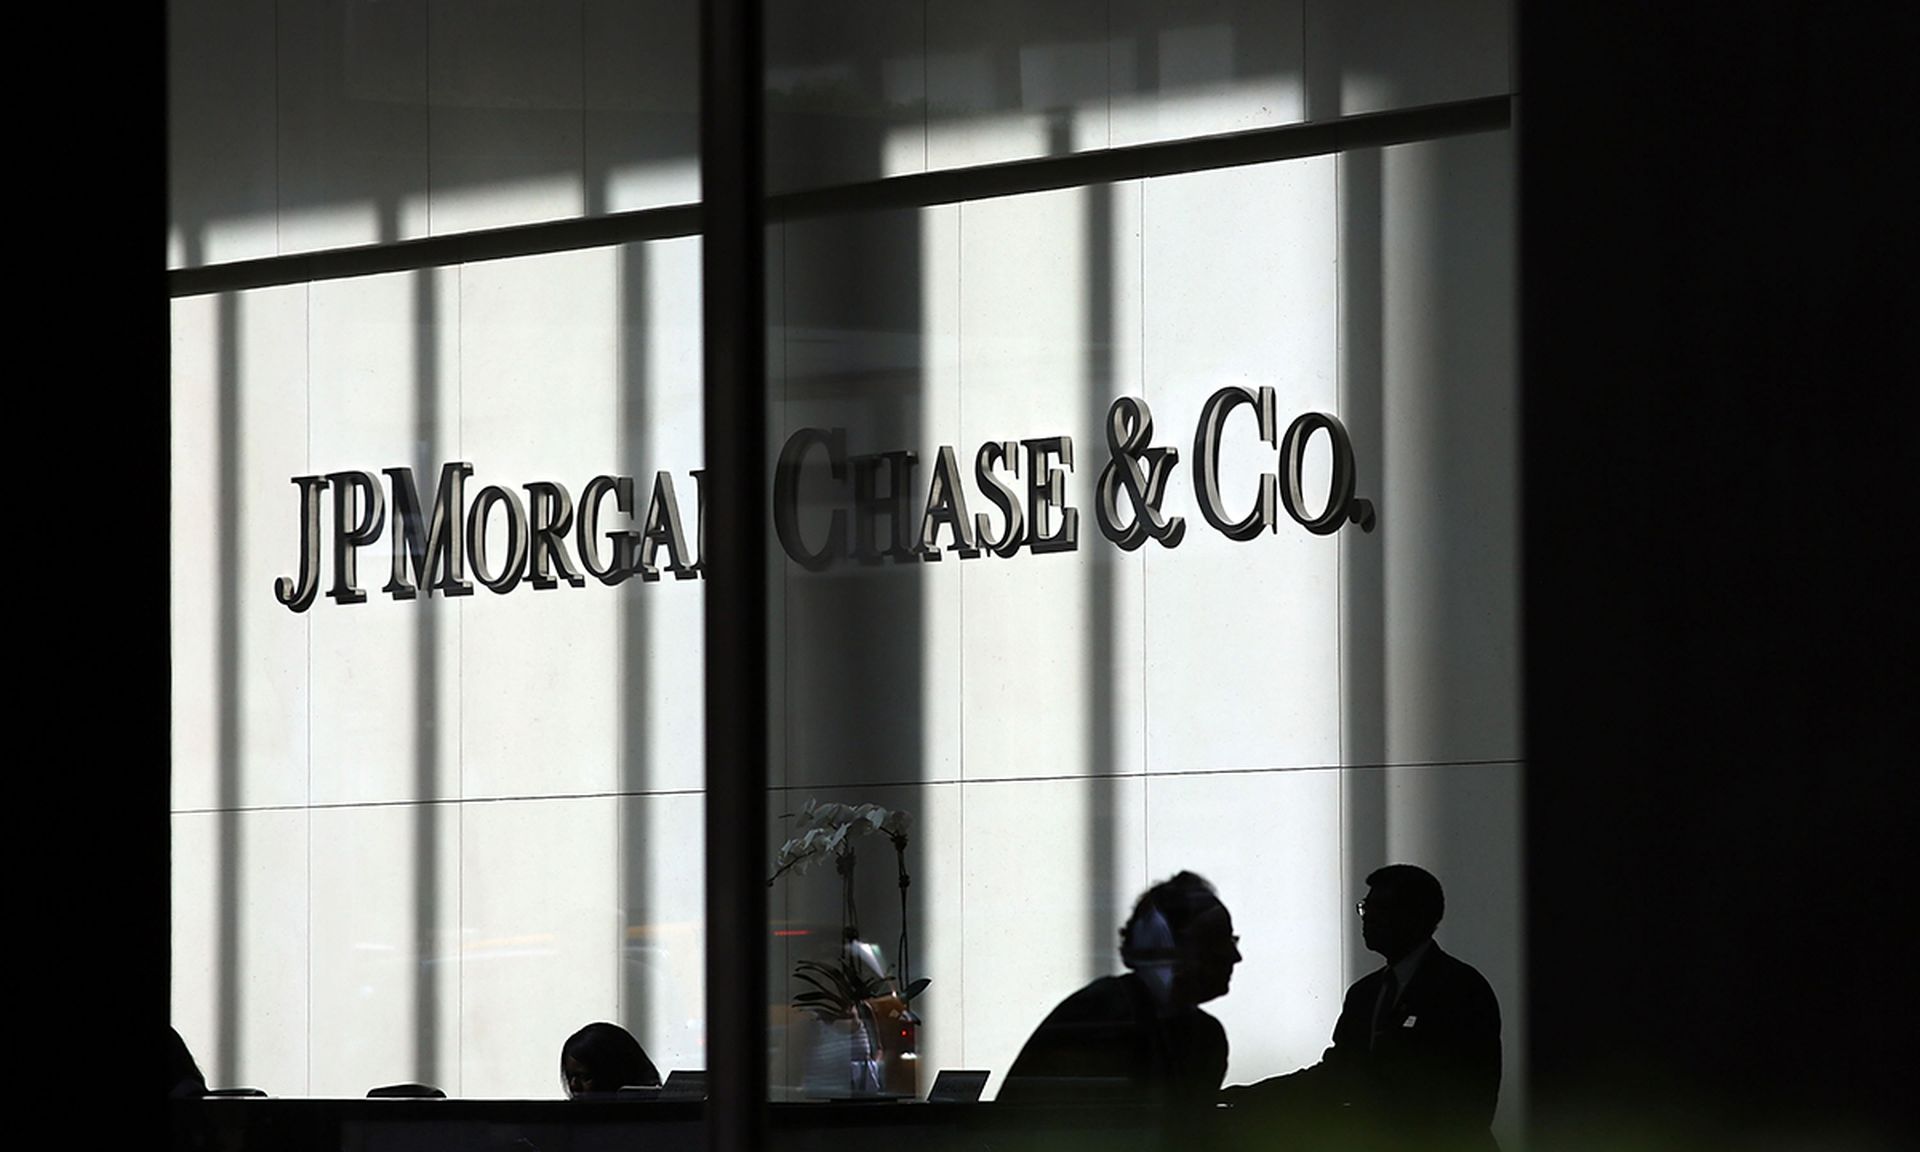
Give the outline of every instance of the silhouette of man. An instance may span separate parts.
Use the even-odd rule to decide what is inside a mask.
[[[1015,1061],[996,1099],[1003,1102],[1051,1102],[1146,1101],[1163,1104],[1210,1105],[1224,1079],[1229,1046],[1220,1022],[1197,1006],[1227,993],[1233,968],[1241,959],[1229,912],[1202,877],[1183,871],[1141,895],[1121,936],[1121,957],[1129,973],[1097,979],[1059,1004],[1033,1033]]]
[[[1422,1147],[1498,1149],[1489,1132],[1501,1076],[1500,1021],[1496,996],[1478,970],[1443,951],[1432,936],[1444,913],[1444,896],[1438,879],[1417,866],[1395,863],[1368,875],[1369,892],[1359,905],[1364,943],[1388,963],[1348,988],[1332,1041],[1319,1064],[1295,1073],[1226,1091],[1222,1098],[1244,1108],[1268,1108],[1300,1120],[1319,1121],[1335,1114],[1380,1129],[1383,1134]]]

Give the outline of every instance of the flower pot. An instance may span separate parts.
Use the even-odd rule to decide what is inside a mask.
[[[878,1091],[888,1095],[912,1098],[918,1097],[917,1051],[920,1023],[919,1018],[899,996],[890,995],[867,1000],[862,1004],[863,1015],[875,1040]]]
[[[845,1019],[828,1022],[815,1022],[807,1033],[804,1090],[808,1096],[837,1099],[858,1095],[874,1095],[878,1093],[879,1075],[872,1038],[866,1026],[856,1020]]]
[[[813,1023],[807,1033],[804,1090],[808,1096],[836,1099],[852,1097],[917,1097],[917,1054],[918,1020],[897,996],[874,998],[860,1004],[858,1018]]]

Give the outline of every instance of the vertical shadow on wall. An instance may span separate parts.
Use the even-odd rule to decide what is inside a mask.
[[[1428,292],[1438,314],[1430,339],[1430,359],[1444,375],[1422,432],[1434,447],[1430,454],[1431,490],[1441,494],[1437,601],[1446,607],[1429,622],[1422,681],[1446,685],[1447,706],[1436,709],[1424,726],[1448,758],[1485,759],[1517,755],[1518,661],[1517,427],[1514,392],[1514,310],[1510,136],[1503,133],[1461,137],[1420,146],[1425,182],[1423,230],[1431,247]],[[1473,659],[1471,675],[1459,675],[1463,659]]]
[[[217,1028],[214,1085],[232,1086],[238,1074],[240,1021],[244,1005],[240,967],[241,913],[244,901],[244,828],[241,810],[242,730],[240,604],[241,471],[242,467],[239,296],[231,292],[218,295],[216,313],[218,422],[216,459],[219,592],[216,665],[218,712],[217,760],[218,800],[216,996]],[[192,250],[189,263],[198,265],[201,253]],[[198,239],[198,228],[188,233]]]
[[[1383,205],[1397,248],[1385,256],[1394,275],[1390,367],[1396,378],[1384,389],[1393,424],[1394,506],[1380,512],[1387,547],[1399,546],[1388,574],[1391,655],[1383,701],[1391,706],[1387,749],[1398,778],[1386,811],[1387,849],[1484,900],[1511,893],[1518,864],[1507,860],[1518,839],[1511,813],[1491,809],[1479,792],[1506,769],[1488,762],[1517,756],[1515,493],[1512,357],[1511,203],[1505,136],[1483,135],[1404,145],[1369,159],[1389,165]],[[1491,923],[1462,915],[1455,928],[1489,932]]]
[[[1124,556],[1109,556],[1090,508],[1082,510],[1079,547],[1087,580],[1085,606],[1086,681],[1085,694],[1087,809],[1087,906],[1084,971],[1088,979],[1110,971],[1117,943],[1116,926],[1111,920],[1116,902],[1116,785],[1114,693],[1116,608],[1112,565],[1127,562]],[[1083,326],[1082,394],[1086,405],[1083,427],[1104,429],[1109,395],[1113,389],[1115,284],[1113,264],[1114,190],[1112,184],[1092,184],[1084,189],[1083,233],[1084,259],[1082,298]],[[1068,155],[1072,152],[1071,113],[1057,112],[1049,125],[1049,155]],[[1094,442],[1076,446],[1075,471],[1085,473],[1104,454],[1105,442],[1096,435]]]
[[[1482,970],[1502,997],[1507,1044],[1521,1041],[1518,899],[1521,873],[1516,767],[1506,758],[1517,757],[1517,578],[1510,161],[1504,134],[1439,140],[1346,154],[1340,158],[1342,409],[1359,457],[1360,491],[1379,497],[1377,534],[1342,533],[1342,657],[1343,761],[1343,778],[1343,865],[1348,898],[1364,893],[1366,872],[1387,862],[1416,863],[1433,871],[1447,888],[1449,909],[1440,940]],[[1496,1133],[1510,1135],[1524,1106],[1524,1064],[1511,1047]],[[1348,978],[1374,966],[1349,919],[1344,943]]]
[[[1441,927],[1443,942],[1476,965],[1500,993],[1507,1058],[1495,1135],[1509,1143],[1525,1109],[1525,1005],[1519,996],[1524,936],[1520,799],[1519,678],[1519,564],[1512,160],[1508,133],[1459,137],[1418,146],[1422,176],[1418,223],[1431,255],[1423,294],[1437,315],[1424,355],[1438,370],[1427,418],[1416,431],[1429,443],[1426,489],[1436,495],[1439,522],[1422,576],[1435,582],[1415,675],[1439,697],[1420,725],[1441,759],[1468,762],[1421,769],[1414,803],[1397,802],[1395,816],[1414,823],[1424,863],[1448,886],[1449,924]]]
[[[656,1052],[649,975],[660,954],[661,939],[653,924],[650,884],[653,861],[648,852],[647,822],[655,800],[647,795],[653,782],[649,737],[651,680],[649,603],[642,582],[630,581],[615,588],[619,653],[617,661],[619,679],[615,857],[618,912],[615,924],[616,1018],[651,1053]],[[616,386],[615,474],[634,478],[634,521],[643,521],[653,479],[646,447],[653,414],[653,381],[649,365],[650,336],[649,247],[642,241],[618,247],[617,321],[619,328]],[[655,123],[635,127],[622,118],[623,110],[616,99],[612,111],[589,104],[588,117],[602,117],[609,135],[599,150],[590,151],[583,177],[585,215],[596,218],[609,212],[616,159],[631,164],[653,156]],[[676,491],[684,518],[697,515],[687,493]],[[635,34],[632,28],[612,25],[607,33],[623,36]],[[612,14],[599,11],[590,15],[605,19]]]
[[[930,716],[928,660],[960,660],[958,652],[930,652],[927,619],[931,593],[960,561],[950,555],[930,564],[917,556],[866,562],[839,556],[823,571],[804,571],[773,544],[771,578],[785,581],[769,620],[769,650],[784,655],[783,686],[773,688],[786,763],[770,767],[770,814],[794,813],[810,798],[907,810],[920,821],[906,863],[920,881],[907,901],[918,975],[925,975],[936,925],[912,897],[926,893]],[[768,271],[781,296],[768,307],[786,351],[767,362],[784,366],[784,379],[769,385],[785,423],[769,427],[770,453],[799,427],[844,428],[850,457],[897,450],[915,453],[906,543],[917,540],[918,513],[938,445],[931,441],[928,378],[933,351],[925,306],[924,212],[911,209],[836,214],[788,221],[780,230],[781,265]],[[767,75],[813,77],[786,90],[770,86],[765,108],[767,177],[771,190],[880,178],[897,110],[888,108],[879,44],[900,12],[878,17],[843,5],[767,13]],[[792,990],[792,963],[832,960],[840,946],[840,884],[830,865],[781,881],[771,907],[787,902],[781,937],[767,941],[771,1003],[784,1006]],[[901,901],[890,844],[870,835],[856,844],[858,928],[895,965]],[[836,485],[815,453],[800,484],[800,518],[807,540],[819,542],[833,508],[844,508],[849,539],[854,536],[853,469]],[[773,1068],[776,1087],[831,1073],[807,1048],[815,1030],[801,1021],[770,1043],[783,1047],[787,1066]],[[791,832],[787,822],[775,822],[770,835],[776,847]],[[873,524],[881,548],[888,544],[885,517]],[[883,498],[891,480],[882,467],[875,488]]]
[[[441,744],[439,707],[439,608],[452,608],[443,600],[437,604],[424,595],[412,604],[415,623],[415,654],[414,795],[419,799],[414,808],[413,900],[414,906],[414,1065],[418,1082],[439,1084],[439,980],[438,931],[441,897],[438,882],[441,813],[437,773]],[[436,269],[429,268],[411,273],[414,293],[414,454],[416,483],[433,484],[437,482],[441,406]],[[383,230],[394,222],[383,219]]]
[[[787,777],[783,760],[787,720],[786,651],[787,557],[777,544],[769,544],[765,569],[768,642],[767,693],[769,748],[766,860],[774,861],[786,837],[780,814],[789,810],[789,795],[779,788]],[[786,224],[767,220],[763,232],[764,315],[767,345],[764,349],[767,453],[773,459],[784,436],[791,431],[786,420],[784,261]],[[765,955],[770,1017],[788,990],[788,975],[794,963],[792,938],[780,927],[792,921],[790,885],[770,886],[768,897],[769,938]],[[800,1082],[799,1059],[787,1039],[790,1029],[782,1028],[778,1042],[769,1035],[768,1082],[770,1099],[781,1086]]]
[[[907,810],[926,825],[930,701],[925,670],[929,658],[958,660],[958,653],[930,653],[926,625],[930,586],[960,561],[947,557],[931,563],[916,556],[870,562],[840,558],[820,572],[785,564],[784,626],[786,789],[770,801],[771,814],[795,812],[810,798]],[[831,216],[792,223],[786,229],[787,427],[773,430],[780,440],[801,426],[846,428],[850,456],[907,448],[917,455],[910,502],[918,509],[935,445],[926,441],[928,357],[919,210]],[[830,866],[784,881],[788,910],[787,960],[831,960],[840,945],[840,886]],[[890,847],[882,837],[868,835],[856,844],[855,894],[861,938],[881,945],[895,964],[900,899]],[[813,501],[831,487],[812,478],[802,482],[802,520],[817,540],[830,510]],[[908,902],[917,954],[931,954],[931,926]],[[878,543],[885,547],[888,525],[882,516],[873,524]],[[793,969],[787,964],[772,986],[786,990]],[[912,540],[918,521],[910,517],[902,529]],[[909,848],[908,867],[927,862]],[[789,1066],[790,1078],[808,1070]]]
[[[650,873],[658,862],[649,857],[646,831],[653,799],[645,796],[653,780],[649,740],[651,669],[648,606],[643,587],[629,585],[619,590],[621,697],[620,701],[618,843],[620,919],[617,946],[620,968],[616,991],[622,1023],[646,1044],[652,1037],[649,970],[659,953],[659,938],[652,920]],[[619,248],[619,306],[621,326],[616,457],[622,473],[635,478],[636,515],[644,515],[638,505],[650,483],[645,445],[652,418],[652,380],[648,366],[649,250],[643,242]],[[683,515],[697,514],[694,508],[683,506]]]
[[[1361,941],[1357,920],[1345,908],[1365,892],[1365,875],[1386,861],[1386,769],[1386,719],[1384,544],[1394,511],[1379,500],[1385,478],[1382,205],[1382,154],[1377,148],[1343,153],[1335,159],[1338,221],[1340,382],[1338,408],[1355,444],[1358,473],[1356,491],[1375,498],[1382,524],[1375,536],[1342,531],[1340,543],[1340,639],[1343,970],[1349,981],[1373,965]]]

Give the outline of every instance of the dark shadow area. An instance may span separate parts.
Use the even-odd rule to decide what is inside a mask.
[[[369,3],[364,0],[322,0],[316,3],[273,7],[272,100],[277,114],[274,161],[277,210],[375,214],[377,242],[393,243],[414,229],[401,226],[411,198],[417,200],[428,183],[431,169],[426,147],[433,113],[429,100],[428,36],[433,29],[433,3]],[[173,4],[171,10],[198,6]]]
[[[1418,211],[1406,213],[1430,244],[1425,291],[1433,312],[1426,405],[1430,471],[1426,482],[1439,496],[1437,531],[1421,572],[1436,610],[1427,622],[1416,677],[1444,701],[1423,716],[1424,738],[1439,750],[1434,759],[1452,762],[1514,757],[1519,749],[1519,503],[1514,247],[1513,143],[1511,133],[1492,133],[1398,147],[1418,176]],[[1469,861],[1464,858],[1448,871],[1459,877]]]
[[[1115,634],[1118,624],[1112,565],[1125,562],[1097,551],[1101,545],[1090,539],[1082,545],[1088,550],[1085,633],[1087,678],[1085,686],[1086,759],[1080,770],[1086,773],[1088,910],[1084,968],[1091,973],[1103,970],[1114,938],[1108,912],[1118,904],[1114,872],[1117,858],[1115,756]],[[1118,297],[1113,269],[1114,187],[1107,183],[1086,187],[1082,242],[1084,246],[1082,391],[1088,401],[1082,427],[1103,427],[1111,396],[1120,391],[1114,378],[1115,311]],[[1050,130],[1050,152],[1058,156],[1071,151],[1069,124],[1057,114]],[[1084,473],[1092,467],[1098,445],[1085,444],[1076,459],[1076,469]]]
[[[878,462],[873,486],[883,505],[896,484],[904,485],[908,506],[916,506],[933,446],[921,443],[927,406],[921,305],[920,216],[914,211],[809,221],[786,228],[787,428],[845,428],[849,458],[905,449],[917,457],[910,468]],[[922,779],[924,583],[947,574],[944,567],[909,556],[864,562],[844,557],[824,571],[810,572],[787,565],[785,594],[787,788],[902,783]],[[853,464],[844,483],[828,479],[824,454],[814,453],[801,493],[802,520],[820,538],[830,515],[841,510],[854,540]],[[883,509],[870,519],[877,548],[906,547],[918,528],[911,514],[892,522]]]
[[[768,265],[780,302],[768,307],[783,347],[767,361],[780,367],[769,453],[800,428],[845,429],[849,466],[839,482],[816,453],[800,483],[800,520],[817,542],[837,508],[846,519],[849,544],[861,535],[853,500],[860,457],[907,450],[916,460],[872,463],[872,491],[884,506],[904,486],[907,506],[918,510],[937,445],[925,440],[927,426],[947,423],[928,387],[934,346],[924,305],[923,214],[915,209],[833,215],[788,223],[779,231],[778,266]],[[779,705],[784,761],[769,772],[775,844],[792,834],[790,819],[809,800],[881,806],[927,818],[929,712],[925,670],[928,591],[949,569],[911,556],[841,557],[825,570],[807,572],[773,548],[780,583],[769,649],[781,654]],[[901,4],[863,13],[854,5],[769,9],[766,33],[766,163],[769,188],[816,179],[871,180],[884,174],[887,127],[882,81],[870,53],[849,50],[876,35],[918,33],[919,11]],[[792,976],[801,960],[837,964],[845,927],[882,948],[885,964],[896,967],[903,926],[920,957],[930,956],[938,927],[926,906],[925,887],[902,896],[893,849],[873,835],[856,843],[852,889],[856,918],[847,922],[841,881],[830,864],[778,882],[786,906],[769,943],[776,1035],[785,1066],[773,1068],[775,1085],[816,1095],[849,1095],[873,1076],[845,1041],[832,1026],[784,1005],[810,987]],[[917,513],[894,522],[882,513],[867,521],[878,552],[917,540]],[[910,831],[907,868],[928,866],[924,830]]]
[[[209,260],[206,226],[252,215],[271,208],[277,195],[273,156],[231,144],[273,138],[277,54],[268,49],[273,44],[275,8],[255,5],[169,4],[165,11],[167,58],[164,93],[168,113],[163,176],[169,226],[181,233],[185,263],[192,265]]]
[[[627,587],[620,599],[620,666],[622,676],[619,787],[622,797],[617,824],[621,909],[616,947],[621,958],[618,997],[620,1020],[641,1035],[651,1035],[653,1021],[648,972],[660,949],[653,917],[649,872],[663,862],[649,858],[643,795],[653,786],[653,768],[648,734],[651,715],[651,642],[647,606]],[[628,244],[619,249],[621,348],[620,354],[618,458],[621,475],[633,476],[638,487],[659,463],[646,460],[643,445],[653,414],[652,375],[648,362],[649,256],[646,244]]]
[[[1687,1134],[1702,1146],[1801,1140],[1831,1146],[1878,1131],[1882,1147],[1911,1132],[1911,1039],[1882,1012],[1861,1007],[1911,945],[1911,923],[1886,881],[1910,873],[1915,687],[1910,577],[1918,568],[1910,498],[1915,451],[1909,306],[1915,219],[1910,193],[1883,168],[1909,137],[1905,22],[1891,10],[1787,5],[1747,11],[1740,20],[1673,6],[1532,3],[1523,9],[1521,150],[1524,425],[1529,977],[1535,1110],[1541,1135],[1596,1144],[1657,1130]]]
[[[1141,893],[1120,935],[1119,952],[1126,974],[1099,977],[1060,1003],[1036,1028],[1009,1069],[996,1104],[1075,1103],[1084,1105],[1145,1104],[1203,1114],[1212,1108],[1227,1071],[1228,1041],[1223,1026],[1199,1006],[1226,994],[1240,957],[1230,915],[1203,877],[1183,871]]]
[[[426,152],[434,191],[469,191],[520,185],[541,208],[531,210],[540,217],[574,214],[544,210],[560,203],[564,193],[549,200],[540,187],[555,176],[584,179],[586,132],[584,90],[587,49],[583,5],[542,3],[538,0],[496,0],[483,4],[451,4],[438,0],[428,7],[429,32],[424,45],[429,113]],[[476,208],[455,198],[434,208],[441,221],[470,214],[485,218],[498,216],[496,208]]]
[[[218,551],[219,600],[216,675],[219,705],[217,757],[218,801],[216,992],[217,1016],[214,1079],[221,1084],[233,1084],[238,1074],[239,1023],[244,1006],[240,951],[241,919],[245,904],[243,862],[245,855],[242,803],[243,739],[240,597],[245,593],[240,581],[241,409],[239,297],[229,292],[218,297],[216,320],[218,421],[216,466],[220,532]]]
[[[372,1087],[366,1094],[368,1099],[445,1099],[447,1094],[444,1090],[434,1085],[417,1082],[405,1082]]]
[[[561,1049],[559,1070],[569,1098],[618,1092],[628,1089],[659,1089],[662,1082],[658,1069],[632,1034],[618,1025],[608,1022],[595,1022],[584,1026],[569,1037]]]
[[[888,136],[920,127],[925,117],[925,67],[914,60],[925,48],[926,19],[923,4],[860,0],[828,0],[805,4],[775,4],[764,7],[766,55],[765,95],[767,188],[772,194],[889,176]]]
[[[1341,543],[1342,889],[1357,896],[1372,868],[1397,859],[1430,866],[1463,895],[1441,936],[1468,955],[1509,1001],[1502,1037],[1512,1053],[1523,1052],[1521,873],[1517,784],[1519,779],[1517,449],[1510,133],[1490,133],[1340,153],[1336,174],[1340,225],[1340,412],[1357,449],[1360,491],[1379,496],[1380,520],[1376,532],[1346,534]],[[1509,1141],[1523,1122],[1524,1065],[1509,1060],[1500,1132]],[[1343,967],[1349,982],[1379,967],[1351,921],[1344,929]],[[1339,93],[1324,90],[1336,77],[1310,77],[1310,97],[1322,111],[1337,106]]]
[[[619,1021],[641,1036],[652,1035],[653,1011],[648,982],[661,947],[653,916],[644,806],[654,779],[649,733],[651,714],[651,630],[645,603],[631,584],[621,589],[619,604],[620,733],[616,846],[620,913],[614,946],[620,962],[616,996]],[[616,474],[635,478],[635,522],[643,522],[653,469],[660,465],[643,450],[654,413],[654,381],[648,356],[652,337],[649,247],[644,242],[621,245],[618,250],[618,347]],[[600,216],[609,210],[615,161],[635,147],[672,136],[672,125],[638,107],[648,86],[661,82],[639,70],[603,72],[587,69],[587,131],[603,133],[613,152],[590,149],[586,175],[586,215]],[[641,6],[593,5],[586,14],[587,35],[646,39],[638,21],[648,15]]]
[[[1364,947],[1380,956],[1383,966],[1349,986],[1322,1060],[1306,1068],[1222,1093],[1253,1130],[1264,1126],[1281,1141],[1303,1143],[1333,1137],[1336,1146],[1441,1149],[1497,1149],[1491,1130],[1504,1076],[1501,1013],[1495,992],[1476,967],[1444,951],[1433,937],[1447,906],[1443,888],[1430,871],[1399,863],[1373,870],[1365,877],[1366,895],[1358,902]]]
[[[1340,297],[1339,301],[1340,413],[1356,446],[1357,491],[1379,493],[1385,491],[1384,344],[1384,288],[1382,151],[1371,148],[1342,152],[1336,164],[1336,189],[1339,218]],[[1379,544],[1371,537],[1342,532],[1339,570],[1341,719],[1341,764],[1380,765],[1386,763],[1387,667],[1385,609],[1385,569]],[[1341,774],[1342,838],[1342,893],[1362,893],[1365,875],[1387,856],[1386,824],[1387,778],[1383,769],[1343,767]],[[1355,922],[1347,922],[1343,937],[1343,974],[1350,981],[1372,966]],[[1320,79],[1309,75],[1309,110],[1320,100]]]
[[[656,203],[675,177],[647,181],[645,188],[627,186],[649,169],[695,169],[699,150],[697,109],[699,97],[697,55],[699,7],[674,0],[585,0],[583,12],[583,150],[585,174],[585,213],[590,216],[634,208],[637,201]],[[697,180],[686,181],[689,196],[697,196]]]
[[[632,193],[610,203],[605,173],[646,182],[640,168],[692,166],[698,159],[696,10],[674,0],[590,0],[557,8],[531,0],[502,0],[467,12],[446,3],[372,4],[334,0],[289,10],[242,4],[169,6],[174,55],[167,82],[177,116],[170,129],[172,223],[186,233],[250,217],[410,205],[425,219],[424,197],[578,177],[583,217],[633,208]],[[1193,12],[1123,4],[1111,15],[1092,5],[943,5],[841,0],[835,3],[768,6],[768,188],[775,194],[881,176],[888,131],[986,117],[1100,108],[1110,73],[1134,100],[1203,90],[1212,85],[1289,73],[1299,67],[1301,29],[1288,24],[1285,7],[1193,5]],[[1116,32],[1116,19],[1137,22],[1133,35]],[[932,50],[941,58],[932,66],[910,59]],[[1331,115],[1308,100],[1310,119]],[[272,155],[250,146],[270,140]]]
[[[413,731],[414,788],[413,915],[412,953],[414,964],[414,1074],[421,1083],[436,1083],[441,1077],[439,1054],[439,980],[442,943],[458,958],[459,932],[444,942],[440,934],[441,894],[439,889],[440,825],[443,818],[438,773],[443,727],[438,705],[442,671],[439,665],[440,614],[431,603],[420,603],[415,613],[414,693],[418,713]],[[415,476],[433,476],[444,457],[438,431],[441,414],[441,373],[438,359],[436,269],[414,272],[414,402]]]

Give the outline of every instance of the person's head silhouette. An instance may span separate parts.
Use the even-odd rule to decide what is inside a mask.
[[[1368,893],[1360,903],[1363,940],[1368,948],[1395,964],[1432,936],[1444,913],[1444,896],[1440,883],[1431,873],[1414,865],[1392,864],[1375,870],[1367,876]]]
[[[658,1087],[661,1082],[659,1073],[636,1039],[620,1025],[597,1021],[586,1026],[571,1036],[563,1046],[561,1065],[563,1083],[569,1097],[596,1092],[615,1092],[624,1087]]]
[[[1192,872],[1182,872],[1142,893],[1121,933],[1121,960],[1152,988],[1158,1000],[1169,1009],[1190,1007],[1216,998],[1228,992],[1234,965],[1241,962],[1230,914],[1209,883]]]

